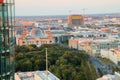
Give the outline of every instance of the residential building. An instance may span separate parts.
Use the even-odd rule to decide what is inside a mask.
[[[120,66],[120,49],[116,49],[118,48],[114,49],[105,50],[107,49],[101,49],[101,56],[104,58],[110,59],[112,62],[119,66]]]
[[[110,39],[97,39],[99,40],[94,40],[91,45],[91,46],[93,49],[92,48],[93,52],[92,50],[93,54],[94,55],[95,55],[99,56],[100,54],[101,49],[105,49],[118,48],[119,46],[119,42],[113,41],[108,40]]]
[[[100,54],[100,50],[103,49],[118,48],[119,46],[119,41],[110,41],[110,40],[105,38],[104,40],[104,38],[98,39],[100,38],[97,39],[96,37],[96,39],[88,37],[74,37],[70,39],[69,40],[69,47],[72,48],[80,50],[83,50],[90,54],[90,55],[95,56],[99,56]]]

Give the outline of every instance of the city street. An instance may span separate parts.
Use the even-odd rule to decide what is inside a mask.
[[[90,57],[89,60],[94,66],[99,77],[100,76],[107,74],[112,74],[112,70],[111,70],[109,65],[105,64],[98,59],[99,58]]]

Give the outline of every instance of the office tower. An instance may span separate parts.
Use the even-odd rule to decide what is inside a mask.
[[[14,67],[15,69],[14,64],[14,46],[15,42],[14,31],[14,20],[15,22],[14,15],[15,15],[14,8],[14,0],[0,0],[0,80],[14,80]]]

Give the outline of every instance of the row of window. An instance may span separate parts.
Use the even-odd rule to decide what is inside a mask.
[[[3,1],[8,3],[9,4],[4,3],[0,3],[0,80],[14,80],[14,51],[13,47],[12,49],[9,49],[15,45],[11,45],[14,44],[14,41],[13,36],[14,38],[13,29],[14,25],[13,21],[12,17],[13,19],[14,10],[13,8],[15,7],[10,4],[9,3],[9,2],[13,2],[13,0],[5,0]]]
[[[23,41],[22,44],[25,45],[26,43],[29,44],[47,44],[47,41],[26,41],[28,42]]]
[[[99,45],[98,47],[99,49],[112,48],[118,48],[118,44],[113,44],[111,45]]]

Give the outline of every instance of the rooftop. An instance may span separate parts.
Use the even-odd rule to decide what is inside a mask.
[[[114,48],[116,49],[109,49],[116,54],[116,55],[120,57],[120,49],[118,48]]]
[[[15,73],[15,80],[36,80],[36,76],[40,78],[40,80],[46,80],[46,71],[35,71],[31,72],[19,72]],[[55,76],[55,75],[48,71],[48,80],[61,80]]]

